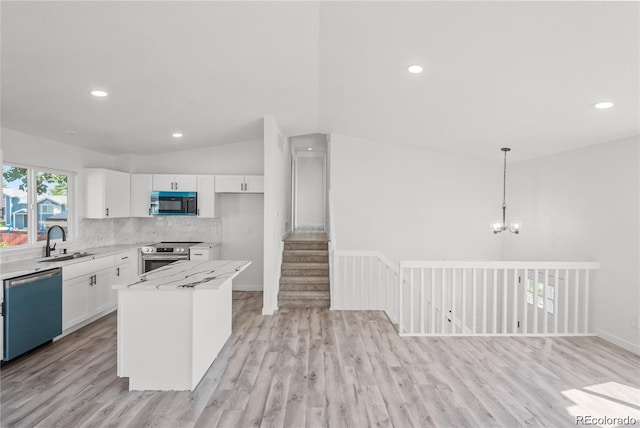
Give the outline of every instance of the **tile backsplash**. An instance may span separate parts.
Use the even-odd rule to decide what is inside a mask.
[[[143,218],[135,218],[131,219],[131,243],[159,242],[160,241],[191,241],[214,242],[221,242],[222,233],[221,228],[221,218],[215,218],[210,219],[202,218],[184,217],[176,216],[164,216],[166,217]]]
[[[87,248],[121,244],[133,244],[166,241],[188,241],[221,242],[221,218],[205,219],[190,217],[166,216],[164,217],[116,219],[94,220],[83,219],[80,224],[80,238],[85,244]]]

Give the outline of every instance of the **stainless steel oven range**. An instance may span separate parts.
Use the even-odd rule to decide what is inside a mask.
[[[202,242],[163,242],[141,247],[141,261],[140,265],[141,269],[141,273],[146,273],[150,271],[174,262],[180,260],[189,260],[189,248],[193,245],[201,243]]]

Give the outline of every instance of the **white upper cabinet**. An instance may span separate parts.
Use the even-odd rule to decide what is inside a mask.
[[[155,191],[197,191],[197,176],[193,175],[158,174],[154,174],[152,180],[153,186],[152,190]]]
[[[84,192],[85,217],[98,219],[107,218],[117,218],[130,217],[131,213],[130,208],[130,174],[123,172],[110,170],[99,168],[88,168],[84,170],[84,181],[85,185]]]
[[[264,176],[250,175],[217,175],[215,188],[217,193],[264,193]]]
[[[131,217],[151,217],[151,200],[150,198],[152,190],[152,180],[153,176],[150,174],[131,174]]]
[[[205,218],[213,218],[218,216],[217,196],[215,192],[215,187],[216,177],[212,175],[197,175],[197,193],[198,217]]]

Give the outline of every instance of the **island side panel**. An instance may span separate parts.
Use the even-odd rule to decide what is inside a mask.
[[[193,295],[194,299],[193,306],[194,310],[193,335],[193,356],[192,391],[196,387],[219,353],[231,334],[232,308],[232,280],[230,279],[221,285],[219,289],[209,289],[195,290]]]
[[[122,311],[118,316],[122,318],[122,337],[120,343],[123,349],[122,356],[125,372],[129,379],[129,390],[191,390],[191,358],[192,348],[193,292],[184,290],[127,289],[120,294]]]

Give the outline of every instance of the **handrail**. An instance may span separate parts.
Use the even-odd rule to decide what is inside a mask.
[[[534,269],[577,269],[596,270],[600,269],[600,263],[596,262],[563,262],[523,261],[428,261],[422,261],[402,260],[400,263],[400,268],[465,268],[469,269],[476,268],[499,269],[513,269],[517,268]]]
[[[395,273],[398,274],[399,272],[399,266],[381,252],[380,251],[368,250],[359,251],[351,250],[334,250],[334,256],[347,256],[354,257],[369,256],[378,257],[383,264],[384,264]]]

